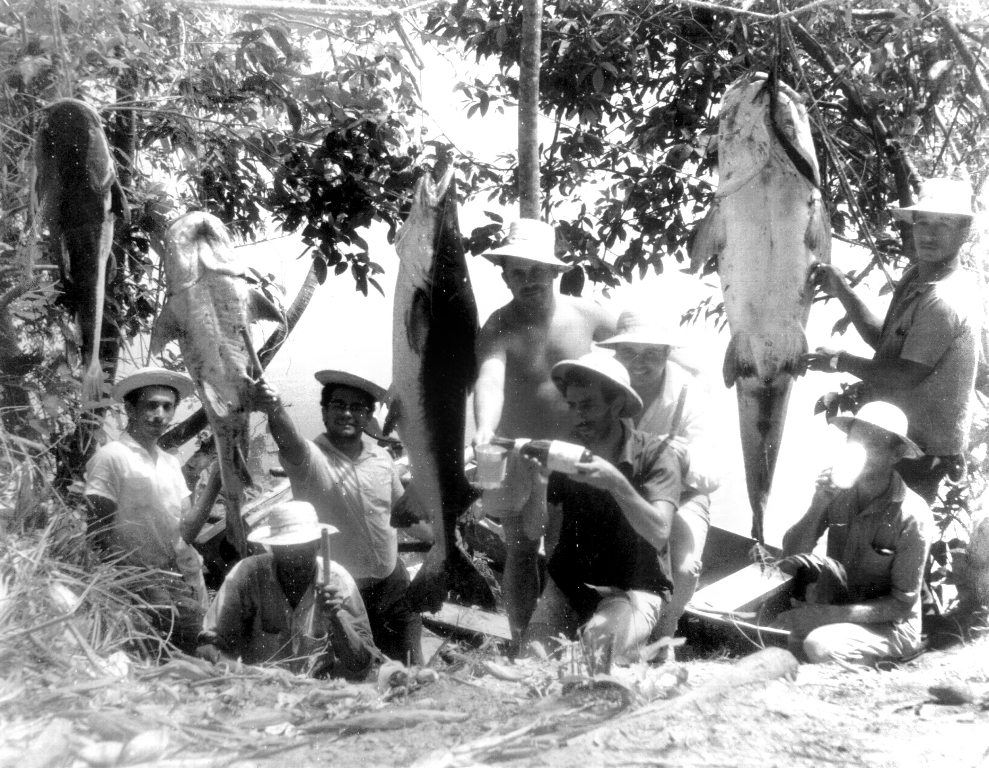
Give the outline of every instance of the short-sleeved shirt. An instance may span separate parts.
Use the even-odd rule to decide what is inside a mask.
[[[404,492],[397,469],[390,455],[383,448],[363,442],[360,455],[354,461],[333,446],[324,433],[314,441],[307,441],[307,455],[299,465],[293,465],[280,455],[281,463],[290,480],[294,499],[310,502],[315,507],[320,522],[336,526],[340,533],[332,538],[334,561],[338,561],[356,579],[383,579],[391,574],[397,562],[397,530],[390,525],[392,507]]]
[[[919,633],[921,629],[921,588],[934,528],[932,515],[928,506],[920,497],[906,486],[898,474],[894,474],[893,481],[887,491],[859,513],[855,488],[840,491],[829,500],[830,490],[820,489],[815,495],[807,515],[819,515],[815,525],[816,539],[828,532],[827,555],[843,564],[848,578],[848,602],[855,603],[891,596],[912,607],[908,623]]]
[[[635,531],[610,492],[574,481],[566,475],[554,472],[550,476],[547,491],[547,502],[561,507],[563,516],[559,541],[547,566],[553,579],[578,610],[582,610],[580,593],[586,592],[587,585],[646,591],[667,596],[672,588],[667,551],[659,551]],[[677,508],[682,488],[679,461],[675,453],[658,438],[623,426],[624,441],[616,467],[627,478],[638,493],[651,504],[665,500]]]
[[[713,493],[720,485],[722,461],[717,446],[709,408],[705,406],[709,399],[701,392],[702,386],[691,374],[673,362],[667,362],[661,391],[639,418],[637,429],[659,437],[670,433],[681,392],[686,386],[686,396],[675,436],[685,440],[689,462],[689,469],[683,480],[685,486],[705,494]]]
[[[920,282],[916,267],[910,267],[897,287],[883,325],[875,359],[903,359],[933,367],[933,372],[916,386],[908,389],[883,389],[871,386],[872,399],[886,400],[901,408],[908,417],[909,435],[929,455],[943,456],[961,453],[967,448],[972,415],[971,400],[975,380],[982,320],[981,304],[976,291],[977,283],[964,269],[958,268],[939,281]]]
[[[305,592],[295,609],[290,604],[277,580],[274,557],[269,553],[249,557],[238,562],[227,575],[204,619],[202,639],[247,664],[275,663],[296,673],[311,673],[317,665],[325,662],[330,628],[329,621],[315,607],[315,583]],[[345,594],[340,617],[350,624],[366,647],[374,648],[367,612],[353,578],[335,560],[331,565],[332,575],[342,587]]]
[[[110,532],[111,543],[126,555],[124,562],[134,565],[175,571],[178,559],[200,557],[181,539],[180,526],[183,503],[190,495],[178,459],[155,446],[150,453],[126,432],[116,440],[100,448],[87,464],[85,494],[103,497],[115,503],[116,509]],[[197,562],[201,570],[201,557]]]

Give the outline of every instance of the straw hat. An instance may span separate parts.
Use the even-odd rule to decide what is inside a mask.
[[[559,260],[555,254],[556,232],[551,225],[534,219],[521,219],[510,223],[507,239],[502,246],[482,254],[486,258],[495,263],[500,265],[502,257],[509,256],[567,269],[569,265]]]
[[[169,370],[155,366],[149,366],[141,368],[127,376],[115,384],[112,390],[112,397],[118,401],[123,402],[125,396],[135,390],[148,386],[164,386],[174,388],[178,393],[179,398],[189,397],[194,391],[194,384],[190,377],[183,373]]]
[[[599,347],[616,348],[618,344],[627,343],[661,346],[681,347],[687,345],[683,335],[678,327],[662,322],[659,318],[641,310],[625,310],[619,317],[617,322],[616,335],[598,343]]]
[[[907,446],[907,452],[903,458],[914,459],[922,457],[924,453],[916,443],[907,436],[908,426],[908,419],[901,409],[889,403],[881,401],[876,401],[864,404],[855,416],[835,416],[828,422],[847,434],[854,423],[858,422],[878,428],[899,438]]]
[[[315,374],[316,380],[323,385],[337,385],[355,388],[367,393],[377,402],[383,402],[387,394],[386,389],[371,381],[355,374],[344,371],[327,369],[319,371]]]
[[[921,185],[918,202],[911,206],[890,208],[890,212],[895,218],[909,222],[913,222],[915,213],[926,213],[966,217],[970,219],[974,216],[973,203],[973,190],[971,184],[963,180],[948,178],[932,178]]]
[[[280,503],[272,507],[265,519],[267,524],[258,527],[248,535],[248,540],[255,543],[278,546],[294,545],[312,542],[321,538],[322,531],[326,530],[331,534],[337,533],[338,529],[331,525],[319,523],[315,509],[309,502],[293,500]]]
[[[588,372],[597,377],[602,378],[619,387],[625,394],[625,404],[620,415],[624,417],[631,417],[637,414],[643,406],[642,400],[631,386],[628,372],[622,364],[609,355],[598,352],[592,352],[582,356],[576,360],[564,360],[554,365],[551,372],[552,380],[559,390],[563,393],[565,379],[570,371],[578,369]]]

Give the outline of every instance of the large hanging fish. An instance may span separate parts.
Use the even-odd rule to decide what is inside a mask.
[[[129,211],[99,115],[90,105],[75,99],[61,99],[46,108],[42,124],[37,133],[34,151],[39,218],[58,249],[65,302],[79,322],[84,373],[82,403],[92,405],[101,400],[103,379],[99,358],[106,280],[113,239],[114,214],[129,222]]]
[[[249,327],[255,319],[267,319],[285,323],[284,314],[266,296],[247,282],[244,268],[238,261],[223,223],[209,213],[197,212],[180,217],[166,231],[164,265],[168,295],[153,330],[150,348],[151,355],[158,355],[170,340],[178,339],[184,362],[193,379],[215,437],[223,489],[227,507],[227,535],[243,558],[248,552],[245,526],[240,511],[244,489],[253,482],[247,466],[249,414],[249,399],[254,377],[261,374],[252,364],[254,352],[250,344]]]
[[[430,515],[436,539],[408,594],[416,609],[438,610],[447,592],[453,592],[464,603],[494,610],[495,602],[489,586],[457,543],[456,524],[478,495],[464,475],[466,400],[475,380],[477,367],[475,345],[479,322],[459,228],[452,167],[436,183],[428,176],[422,178],[415,189],[412,209],[397,238],[396,249],[401,260],[394,301],[393,350],[393,389],[399,408],[399,430],[410,460],[416,506]]]
[[[718,147],[719,184],[712,207],[694,234],[690,249],[693,268],[699,270],[716,256],[731,337],[722,369],[726,386],[736,385],[748,494],[753,513],[752,537],[763,542],[763,523],[785,419],[792,378],[799,373],[798,358],[808,349],[804,332],[813,296],[806,283],[811,265],[830,260],[830,222],[820,192],[820,175],[807,116],[798,93],[758,72],[733,82],[724,97],[719,118]]]

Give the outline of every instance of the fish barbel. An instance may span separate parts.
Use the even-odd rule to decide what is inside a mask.
[[[153,330],[150,350],[152,355],[158,355],[170,340],[178,339],[185,365],[195,384],[216,440],[217,455],[227,508],[227,534],[242,557],[247,555],[246,529],[240,511],[244,489],[253,483],[246,461],[248,451],[249,401],[254,382],[251,363],[254,355],[247,330],[255,319],[267,319],[285,323],[284,314],[264,294],[247,282],[245,269],[237,260],[229,236],[221,221],[208,213],[196,212],[180,217],[166,231],[164,265],[168,295]]]
[[[438,610],[448,592],[453,592],[463,603],[492,609],[496,606],[490,588],[457,541],[457,522],[479,495],[465,478],[464,463],[467,397],[475,381],[477,367],[475,345],[479,322],[459,228],[452,167],[436,182],[424,175],[415,188],[412,208],[398,235],[395,246],[400,259],[394,302],[393,329],[393,391],[399,407],[398,427],[409,458],[416,506],[431,517],[435,541],[408,594],[415,609]]]
[[[813,297],[808,285],[809,270],[815,262],[830,262],[830,222],[820,191],[820,175],[807,116],[798,93],[758,72],[739,79],[725,93],[719,117],[718,148],[719,186],[710,210],[693,235],[690,251],[693,268],[698,272],[716,256],[731,337],[722,369],[726,387],[736,386],[748,494],[753,513],[752,536],[762,543],[764,516],[779,449],[793,377],[799,373],[799,357],[808,350],[804,331]]]
[[[40,220],[57,247],[65,302],[79,322],[83,368],[81,400],[84,406],[95,406],[102,398],[103,377],[99,358],[107,274],[111,258],[115,215],[129,223],[129,208],[117,177],[115,165],[99,114],[87,103],[74,99],[60,99],[46,108],[42,124],[37,133],[34,151],[35,185]]]

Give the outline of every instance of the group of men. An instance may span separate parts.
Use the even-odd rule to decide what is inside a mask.
[[[628,310],[616,319],[594,301],[559,294],[556,282],[568,265],[556,257],[554,230],[540,221],[513,222],[504,245],[484,255],[500,267],[512,300],[486,320],[478,339],[479,371],[474,393],[475,446],[499,437],[561,440],[584,446],[592,455],[566,474],[512,452],[503,484],[482,496],[483,514],[501,524],[507,548],[502,587],[516,652],[551,651],[556,637],[580,638],[619,662],[637,659],[646,645],[662,659],[672,659],[677,622],[697,585],[710,519],[710,496],[719,486],[723,458],[701,385],[669,356],[684,341],[677,327],[664,324],[648,311]],[[400,558],[390,513],[404,492],[392,457],[362,433],[386,393],[379,385],[346,371],[320,371],[323,435],[305,440],[269,383],[258,381],[255,407],[265,413],[295,500],[277,507],[249,538],[268,550],[237,563],[207,608],[200,563],[191,543],[204,521],[191,519],[186,488],[176,460],[155,446],[179,400],[193,389],[187,377],[149,368],[121,381],[114,390],[128,412],[127,434],[98,451],[88,468],[87,489],[99,542],[121,561],[155,569],[145,594],[177,642],[207,658],[236,657],[247,663],[275,661],[307,673],[360,679],[383,656],[421,664],[421,619],[405,597],[410,579]],[[865,663],[908,656],[921,649],[920,596],[933,527],[929,505],[941,479],[963,467],[980,325],[980,305],[962,274],[958,256],[972,220],[971,189],[943,178],[925,183],[918,204],[893,211],[912,225],[915,265],[903,276],[884,322],[872,315],[833,266],[814,267],[808,283],[841,300],[863,338],[877,350],[873,360],[822,348],[804,356],[805,370],[848,371],[870,388],[860,413],[831,420],[867,458],[852,487],[840,488],[824,474],[808,511],[784,536],[782,568],[812,584],[776,622],[791,632],[792,648],[814,661],[836,659]],[[333,531],[332,568],[324,568],[318,554],[322,531]],[[828,531],[827,557],[810,554]]]

